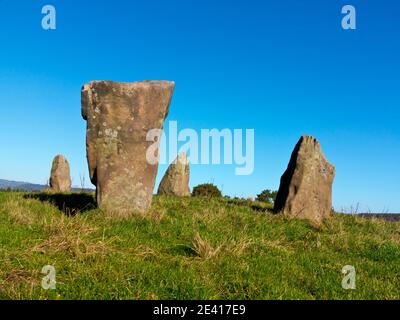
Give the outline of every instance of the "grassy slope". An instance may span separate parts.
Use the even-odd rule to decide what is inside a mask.
[[[48,202],[25,198],[22,193],[0,193],[0,298],[15,299],[300,299],[400,299],[400,224],[340,215],[336,216],[319,228],[315,228],[303,221],[297,221],[254,210],[248,206],[239,206],[215,200],[155,197],[149,218],[134,217],[128,220],[112,221],[103,216],[99,210],[86,211],[73,217],[68,217]],[[45,291],[41,287],[42,267],[48,264],[55,266],[57,273],[57,289]],[[355,266],[357,273],[357,290],[346,290],[341,289],[342,267],[349,264]]]

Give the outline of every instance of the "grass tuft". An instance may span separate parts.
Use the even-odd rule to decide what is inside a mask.
[[[207,241],[202,238],[199,233],[196,233],[193,240],[192,244],[192,248],[195,253],[202,259],[206,260],[214,257],[218,254],[221,248],[221,246],[219,246],[215,248]]]

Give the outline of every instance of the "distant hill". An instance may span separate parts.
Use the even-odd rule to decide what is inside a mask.
[[[400,221],[400,214],[396,213],[378,214],[368,213],[364,213],[366,214],[359,214],[359,216],[361,216],[365,218],[375,218],[382,219],[393,222]]]
[[[47,186],[38,184],[34,184],[26,182],[22,182],[6,180],[0,179],[0,189],[10,189],[14,190],[19,189],[17,190],[32,191],[41,191],[48,187]]]
[[[42,191],[47,188],[48,188],[48,186],[39,184],[35,184],[27,182],[12,181],[8,180],[0,179],[0,190],[5,190],[9,189],[14,190],[21,190],[29,192],[38,191]],[[81,191],[81,188],[72,187],[72,191],[74,192]],[[96,190],[88,188],[87,188],[83,190],[87,192],[92,192]]]

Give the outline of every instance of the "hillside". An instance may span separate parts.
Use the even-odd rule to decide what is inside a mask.
[[[111,221],[94,208],[94,200],[91,194],[53,195],[0,192],[0,299],[400,299],[400,223],[337,214],[322,226],[314,227],[303,221],[292,220],[266,212],[261,206],[231,203],[226,200],[215,200],[192,198],[155,197],[149,216]],[[56,269],[57,290],[42,290],[41,285],[41,268],[46,265],[53,265]],[[357,289],[344,291],[341,286],[342,277],[341,270],[344,265],[354,265],[357,273]]]
[[[10,190],[15,190],[31,192],[36,191],[44,191],[44,190],[49,187],[47,185],[37,184],[27,182],[13,181],[8,180],[0,179],[0,191],[9,189]],[[83,189],[75,187],[71,189],[74,192],[78,192],[82,190]],[[94,190],[89,188],[85,188],[84,191],[89,192],[93,192]]]
[[[40,191],[44,190],[47,186],[38,184],[34,184],[26,182],[12,181],[8,180],[0,179],[0,189],[10,189],[14,190],[19,189],[17,190],[34,191]]]

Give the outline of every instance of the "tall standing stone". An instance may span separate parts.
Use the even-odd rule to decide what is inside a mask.
[[[159,185],[158,192],[159,195],[171,195],[181,197],[190,196],[189,180],[190,176],[189,162],[187,157],[185,153],[181,152],[175,160],[171,163]]]
[[[319,223],[325,218],[331,215],[332,207],[332,186],[335,174],[335,167],[329,163],[322,152],[319,142],[315,138],[305,135],[300,138],[293,152],[287,169],[281,178],[281,182],[275,203],[275,211],[283,213],[297,218],[306,219]]]
[[[71,192],[71,183],[70,170],[69,163],[63,155],[57,155],[54,159],[52,163],[51,173],[49,182],[51,190],[55,192]]]
[[[167,115],[175,84],[167,81],[149,81],[126,83],[107,81],[93,81],[84,85],[82,89],[82,116],[87,122],[87,156],[91,181],[96,187],[96,196],[99,207],[113,216],[130,216],[136,211],[145,212],[150,208],[158,164],[158,160],[154,163],[149,162],[146,156],[147,150],[155,141],[148,141],[147,136],[149,130],[156,129],[162,130],[165,119]],[[159,138],[156,143],[160,143]]]

